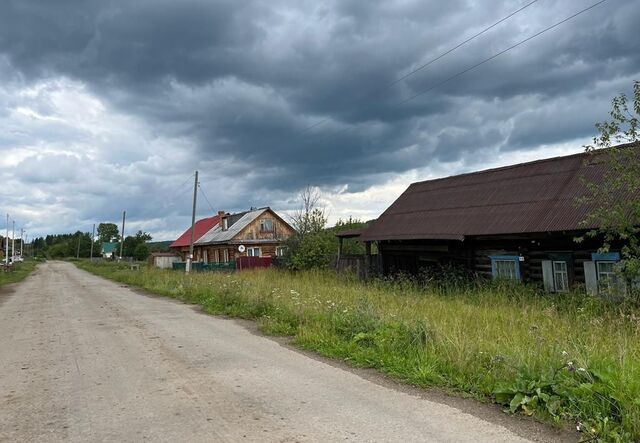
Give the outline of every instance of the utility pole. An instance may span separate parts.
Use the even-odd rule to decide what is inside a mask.
[[[191,231],[189,252],[189,256],[186,263],[185,269],[186,273],[190,273],[192,263],[194,250],[195,228],[195,223],[197,200],[198,172],[197,169],[195,172],[194,191],[193,199],[192,220]]]
[[[77,254],[76,258],[79,259],[80,249],[80,244],[82,235],[81,232],[79,236],[78,234],[77,249]]]
[[[16,260],[15,259],[15,220],[13,220],[12,223],[12,233],[12,261]]]
[[[5,263],[7,267],[9,264],[9,215],[7,212],[6,221],[6,227],[5,248]]]
[[[125,237],[124,235],[125,231],[125,227],[126,211],[123,211],[122,227],[121,231],[121,235],[120,254],[120,259],[122,259],[123,250],[123,246]]]
[[[20,257],[23,258],[25,257],[23,257],[24,247],[23,249],[24,243],[24,230],[25,229],[21,228],[21,232],[20,247]]]
[[[95,222],[93,225],[91,240],[90,255],[90,261],[94,260],[93,259],[93,253],[95,234]]]

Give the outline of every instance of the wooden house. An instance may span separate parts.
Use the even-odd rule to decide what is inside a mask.
[[[229,214],[223,211],[218,212],[219,223],[202,236],[195,244],[195,260],[207,263],[225,263],[234,261],[239,257],[269,257],[273,258],[284,254],[283,242],[295,232],[293,228],[269,207],[264,207],[234,214]]]
[[[191,238],[191,226],[177,239],[169,246],[170,250],[180,256],[183,263],[187,260],[189,253]],[[220,219],[218,215],[206,218],[197,221],[194,226],[194,234],[193,238],[194,242],[200,239],[205,234],[216,226],[218,225]]]
[[[579,243],[574,240],[596,226],[584,226],[583,222],[591,210],[588,206],[577,204],[577,198],[586,193],[585,179],[592,183],[600,181],[608,168],[601,154],[582,153],[421,182],[412,184],[360,237],[370,252],[372,242],[377,244],[378,254],[375,260],[369,255],[365,256],[368,269],[375,268],[388,275],[399,271],[416,273],[423,268],[437,269],[444,264],[460,265],[480,275],[530,282],[542,282],[549,291],[562,292],[582,283],[593,294],[614,285],[614,270],[621,257],[618,250],[603,255],[597,252],[603,242],[593,239]],[[632,198],[628,195],[619,195],[615,198]]]
[[[118,248],[120,244],[119,242],[102,242],[101,247],[101,254],[103,258],[108,259],[115,259],[118,253]]]

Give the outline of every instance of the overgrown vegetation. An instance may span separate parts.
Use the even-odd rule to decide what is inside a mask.
[[[262,330],[268,334],[292,336],[297,345],[331,357],[342,359],[355,366],[375,368],[392,376],[421,387],[436,386],[502,404],[508,411],[530,415],[559,424],[573,421],[582,430],[585,441],[638,441],[640,437],[640,311],[628,305],[611,303],[579,294],[545,295],[536,288],[485,281],[472,283],[467,280],[431,283],[425,277],[426,287],[410,279],[380,280],[365,284],[352,278],[324,271],[290,272],[272,269],[234,274],[211,273],[187,275],[154,269],[135,271],[113,264],[93,264],[86,262],[77,265],[95,273],[166,296],[201,305],[205,312],[257,320]]]
[[[339,220],[334,227],[327,228],[328,218],[323,208],[319,206],[321,198],[320,190],[309,186],[302,190],[299,196],[300,206],[294,213],[291,220],[296,233],[285,242],[285,255],[281,261],[282,265],[290,270],[328,269],[337,252],[339,243],[335,235],[339,231],[364,228],[368,224],[357,219]],[[349,239],[344,241],[343,248],[343,254],[364,254],[364,246],[356,240]]]
[[[621,94],[612,100],[611,120],[595,124],[599,134],[593,138],[593,143],[585,147],[587,152],[598,156],[597,159],[606,163],[608,171],[601,180],[594,181],[584,178],[588,191],[587,195],[579,199],[579,203],[588,205],[594,209],[584,221],[584,226],[595,226],[599,228],[588,231],[587,236],[605,239],[600,252],[608,252],[612,244],[621,244],[621,257],[623,261],[620,269],[621,277],[625,278],[629,298],[640,305],[640,289],[635,283],[640,277],[640,117],[640,82],[635,80],[633,88],[633,98],[630,104],[626,94]]]
[[[11,265],[11,271],[5,271],[4,266],[0,267],[0,287],[8,284],[15,283],[19,282],[25,279],[35,268],[39,261],[33,259],[29,259],[23,262],[18,262]]]

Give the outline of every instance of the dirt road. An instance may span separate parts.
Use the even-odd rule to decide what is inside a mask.
[[[248,441],[287,442],[371,441],[422,442],[530,442],[503,427],[447,406],[386,387],[299,353],[266,338],[257,336],[234,321],[203,315],[190,306],[165,299],[141,295],[129,289],[91,275],[65,262],[47,262],[11,293],[0,295],[0,441],[70,441],[74,442],[99,441],[235,442]]]

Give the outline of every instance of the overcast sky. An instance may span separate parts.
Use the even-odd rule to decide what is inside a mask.
[[[434,85],[596,2],[592,0],[540,0],[469,43],[400,82],[390,84],[531,1],[432,0],[240,0],[3,0],[0,4],[0,208],[33,235],[90,230],[93,222],[118,221],[126,208],[130,230],[147,230],[158,240],[173,239],[189,224],[193,170],[200,170],[202,187],[214,210],[240,211],[253,206],[270,206],[281,212],[297,206],[296,195],[306,185],[319,186],[331,218],[376,218],[411,182],[579,151],[594,134],[594,123],[606,119],[612,97],[631,90],[633,79],[640,79],[640,1],[610,0],[560,26],[441,86]],[[203,217],[214,212],[201,194],[197,212]],[[406,103],[398,104],[426,89],[431,90]]]

